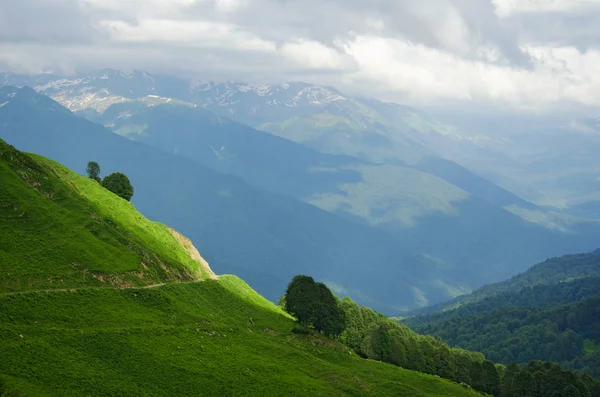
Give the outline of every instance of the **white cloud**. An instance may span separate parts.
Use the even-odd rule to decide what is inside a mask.
[[[283,44],[280,50],[282,55],[291,60],[304,67],[314,69],[343,69],[344,65],[343,55],[334,49],[315,41],[300,39],[294,41],[288,42]]]
[[[492,0],[493,4],[495,5],[497,14],[502,17],[506,17],[518,13],[530,13],[553,12],[565,12],[580,11],[600,6],[600,0]]]
[[[343,0],[21,0],[17,2],[2,0],[0,10],[0,63],[14,71],[89,69],[95,67],[133,68],[164,72],[185,70],[199,79],[246,79],[257,82],[266,76],[270,81],[299,79],[337,86],[344,90],[360,94],[385,95],[387,99],[406,98],[426,104],[435,101],[454,101],[461,103],[493,102],[523,108],[551,106],[565,102],[588,106],[600,106],[600,29],[597,22],[600,18],[600,0],[379,0],[373,1]]]
[[[600,51],[592,50],[582,54],[576,48],[547,48],[531,47],[524,49],[535,58],[533,70],[508,66],[501,66],[482,61],[465,59],[450,53],[420,45],[413,45],[404,41],[370,36],[360,36],[344,45],[346,52],[353,57],[359,66],[359,70],[353,74],[353,79],[368,81],[379,86],[406,93],[415,100],[423,102],[429,100],[444,99],[478,101],[495,101],[518,107],[535,108],[566,100],[593,106],[600,106]]]
[[[264,40],[231,24],[207,21],[176,21],[164,19],[144,19],[134,25],[123,21],[104,21],[100,24],[107,29],[113,39],[120,42],[151,43],[170,43],[176,45],[209,48],[213,47],[249,51],[276,51],[275,43]]]

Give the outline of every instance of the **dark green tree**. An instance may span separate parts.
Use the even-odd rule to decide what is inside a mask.
[[[91,161],[87,163],[86,172],[89,178],[96,180],[97,182],[101,182],[100,173],[100,167],[98,163],[93,161]]]
[[[109,175],[102,180],[102,186],[107,189],[121,197],[129,201],[133,195],[134,189],[130,181],[127,176],[119,172],[117,172]]]
[[[515,377],[513,381],[513,392],[515,396],[524,397],[537,397],[537,387],[533,375],[528,371],[524,369],[519,372]]]
[[[519,366],[515,363],[511,362],[507,367],[504,375],[501,381],[501,397],[516,397],[513,388],[513,383],[514,379],[518,374],[521,370]]]
[[[500,379],[497,368],[493,362],[489,360],[485,360],[482,364],[484,389],[482,390],[488,394],[495,395],[499,395]]]
[[[485,382],[483,368],[481,362],[473,361],[471,365],[470,371],[471,385],[474,389],[479,390],[484,390],[485,386]]]
[[[455,379],[456,370],[454,361],[449,349],[446,344],[440,344],[437,348],[434,356],[435,362],[436,360],[437,373],[440,377],[448,379]]]
[[[373,358],[380,361],[388,361],[390,354],[392,350],[392,338],[389,332],[389,324],[383,323],[378,326],[371,335],[370,340],[370,352]]]
[[[563,390],[560,396],[563,397],[580,397],[581,395],[579,391],[575,386],[571,385],[570,385],[563,389]]]
[[[296,317],[299,322],[303,324],[312,326],[317,330],[329,336],[339,336],[343,331],[345,327],[345,314],[335,297],[325,284],[315,282],[313,278],[305,275],[296,275],[288,285],[285,295],[285,310]]]

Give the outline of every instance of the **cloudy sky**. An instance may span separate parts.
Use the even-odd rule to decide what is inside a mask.
[[[350,91],[414,103],[436,103],[487,104],[523,109],[575,106],[594,108],[600,107],[600,0],[17,0],[0,0],[0,70],[34,74],[43,71],[66,73],[109,67],[127,70],[135,69],[191,75],[203,79],[261,82],[300,80],[333,85]]]

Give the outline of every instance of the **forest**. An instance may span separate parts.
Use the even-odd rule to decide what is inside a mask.
[[[523,288],[516,293],[506,292],[447,311],[424,316],[413,317],[402,320],[415,331],[441,338],[452,346],[482,352],[487,358],[500,363],[508,364],[513,361],[523,365],[532,360],[545,360],[558,363],[565,368],[583,371],[595,377],[600,376],[600,349],[596,346],[600,339],[600,278],[590,277],[552,285],[541,285]]]
[[[526,365],[517,365],[514,358],[503,360],[476,352],[478,348],[464,347],[450,347],[439,337],[419,335],[406,326],[368,308],[358,305],[348,297],[339,300],[333,296],[325,284],[316,282],[310,276],[298,275],[289,283],[286,293],[280,300],[280,305],[295,316],[302,327],[295,329],[297,333],[320,332],[338,339],[362,357],[390,363],[400,367],[449,379],[469,388],[495,396],[519,397],[524,396],[600,396],[600,384],[587,373],[575,372],[561,367],[554,363],[528,359],[519,352],[523,351],[533,358],[537,352],[529,352],[530,346],[517,345],[515,353],[520,354],[518,361]],[[578,346],[583,350],[583,339],[570,330],[553,342],[566,354],[576,355]],[[568,317],[572,327],[587,329],[594,323],[596,300],[580,310],[575,317]],[[522,321],[540,322],[546,326],[546,322],[535,316]],[[553,335],[536,326],[536,335]],[[455,336],[464,334],[471,335],[466,328],[460,328]],[[579,289],[587,291],[587,283]],[[504,361],[508,366],[493,362]]]

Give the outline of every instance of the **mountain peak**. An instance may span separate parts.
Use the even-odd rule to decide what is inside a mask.
[[[40,110],[59,111],[65,113],[71,114],[67,109],[49,97],[39,94],[36,90],[28,86],[19,87],[15,86],[6,86],[1,88],[0,89],[0,107],[5,107],[8,105],[32,107]]]

